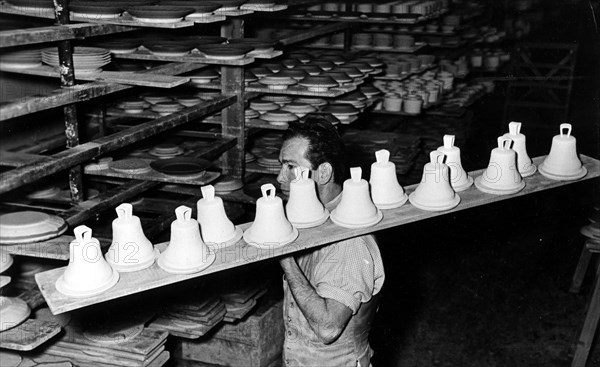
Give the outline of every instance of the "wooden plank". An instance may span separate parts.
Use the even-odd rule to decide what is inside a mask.
[[[70,254],[69,244],[75,239],[74,236],[68,235],[62,235],[50,240],[40,242],[14,245],[4,245],[2,246],[5,251],[13,255],[27,256],[40,258],[44,258],[58,260],[69,260]],[[100,242],[102,247],[107,247],[111,244],[111,239],[108,239],[96,237]]]
[[[95,82],[55,90],[48,95],[42,96],[25,97],[12,101],[7,102],[0,107],[0,121],[8,120],[17,117],[49,109],[58,107],[72,103],[85,101],[131,88],[131,86],[113,83]],[[169,75],[175,75],[195,70],[207,66],[203,64],[185,63],[172,63],[139,72],[141,74],[149,73]]]
[[[96,364],[106,365],[128,367],[143,367],[147,366],[163,352],[165,347],[162,346],[150,355],[147,360],[139,361],[118,357],[104,353],[98,353],[92,352],[88,349],[73,349],[64,347],[59,345],[54,344],[44,349],[44,352],[48,354],[68,358],[78,365],[84,366],[89,365],[98,365]]]
[[[0,48],[51,42],[111,34],[120,33],[136,30],[135,27],[116,25],[83,23],[81,24],[73,24],[54,26],[0,31]],[[5,5],[0,5],[2,10]]]
[[[175,113],[138,125],[127,130],[104,137],[52,155],[52,161],[30,164],[0,174],[0,193],[6,192],[39,179],[102,155],[184,124],[205,115],[218,111],[236,101],[236,96],[217,97],[215,100],[184,109]]]
[[[305,87],[298,85],[287,86],[289,88],[282,90],[274,90],[268,86],[256,82],[252,82],[246,87],[246,91],[264,93],[275,93],[279,95],[292,95],[303,96],[326,97],[337,97],[352,91],[356,90],[357,86],[356,84],[331,88],[327,91],[321,92],[316,92],[310,91]]]
[[[305,32],[295,32],[294,35],[279,39],[278,43],[282,45],[287,46],[320,36],[335,32],[344,30],[352,26],[352,24],[344,22],[340,22],[338,23],[330,24],[311,28],[311,29]]]
[[[97,73],[78,73],[75,69],[76,79],[84,81],[94,81],[125,84],[135,86],[141,86],[163,88],[172,88],[189,82],[190,78],[186,77],[174,76],[155,74],[141,74],[133,72],[102,71]],[[25,75],[31,75],[49,77],[55,78],[60,76],[58,71],[55,68],[48,65],[43,65],[37,67],[25,69],[16,69],[0,67],[0,71]]]
[[[155,264],[149,268],[135,273],[123,273],[118,283],[108,291],[102,294],[85,298],[74,298],[66,296],[56,290],[55,282],[64,273],[64,267],[36,274],[35,278],[52,312],[57,314],[160,287],[209,274],[323,245],[366,234],[422,220],[463,210],[568,185],[600,176],[600,161],[583,155],[581,159],[588,171],[587,175],[579,181],[571,182],[549,180],[538,173],[524,179],[526,187],[515,195],[496,195],[486,194],[478,190],[474,186],[460,193],[461,202],[456,208],[442,212],[427,212],[408,204],[396,209],[384,210],[384,217],[381,222],[369,228],[349,229],[337,226],[329,220],[319,227],[307,229],[299,229],[299,236],[295,242],[277,249],[259,249],[246,243],[242,240],[230,247],[216,250],[216,261],[202,272],[193,274],[169,274]],[[545,157],[536,157],[533,162],[539,166]],[[408,194],[415,190],[417,184],[405,188]],[[473,178],[481,175],[483,170],[471,172]],[[239,226],[245,231],[252,223],[246,223]]]
[[[199,52],[194,52],[184,56],[165,56],[155,55],[146,50],[139,50],[134,53],[113,55],[115,58],[124,59],[160,61],[185,62],[199,63],[215,65],[221,65],[242,66],[250,64],[255,61],[254,57],[246,57],[232,60],[208,58]]]
[[[154,170],[146,173],[138,174],[132,174],[117,172],[110,169],[105,170],[85,172],[86,175],[118,178],[142,180],[146,181],[168,183],[193,185],[202,186],[212,183],[215,180],[220,177],[220,173],[207,171],[205,174],[199,177],[187,176],[181,176],[167,175]]]
[[[20,167],[25,165],[48,160],[52,160],[49,157],[41,155],[24,153],[5,151],[0,151],[0,166],[13,167]]]
[[[29,351],[36,348],[58,334],[61,330],[60,325],[47,321],[28,319],[22,324],[16,327],[0,333],[0,348],[21,351]]]

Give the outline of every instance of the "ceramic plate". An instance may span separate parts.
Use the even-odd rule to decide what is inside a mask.
[[[152,169],[149,164],[145,161],[141,159],[137,159],[126,159],[109,162],[109,168],[117,172],[132,174],[140,174],[150,172]]]
[[[179,158],[169,158],[151,162],[150,166],[157,171],[161,172],[168,175],[192,175],[202,173],[211,165],[211,162],[203,159],[187,157],[181,157]]]
[[[26,320],[27,320],[31,312],[31,310],[27,303],[19,298],[15,297],[8,297],[0,296],[0,318],[2,321],[0,324],[0,331],[8,330],[17,326]]]
[[[330,218],[332,222],[339,226],[347,228],[364,228],[372,226],[380,222],[383,218],[383,214],[378,208],[376,216],[367,222],[360,224],[350,223],[346,223],[337,219],[336,218],[336,209],[334,209],[331,213]]]
[[[539,172],[544,176],[552,180],[565,181],[577,180],[582,178],[587,174],[587,170],[585,166],[581,166],[581,171],[577,174],[569,176],[558,175],[547,172],[544,168],[543,162],[539,167]]]
[[[417,201],[414,200],[414,191],[413,193],[409,195],[409,200],[412,205],[419,209],[427,211],[443,211],[451,209],[455,207],[459,204],[461,199],[460,199],[459,195],[455,194],[455,196],[453,200],[448,203],[444,205],[438,206],[430,206],[421,204]]]
[[[330,215],[330,213],[326,208],[323,215],[321,218],[320,218],[311,222],[302,222],[304,223],[296,222],[291,222],[294,227],[299,228],[310,228],[318,226],[326,222]]]
[[[83,290],[70,288],[65,282],[63,274],[56,282],[55,285],[57,290],[61,293],[68,296],[73,297],[86,297],[95,295],[100,294],[111,288],[118,282],[119,278],[119,273],[113,269],[113,273],[111,277],[102,285],[94,289],[89,289]]]
[[[287,238],[283,239],[275,245],[274,243],[269,243],[268,245],[256,242],[252,238],[252,234],[250,233],[250,229],[244,232],[243,237],[247,244],[261,249],[270,250],[282,247],[292,242],[297,238],[299,233],[297,229],[293,226],[293,231]]]
[[[13,244],[37,242],[53,238],[59,236],[67,230],[67,224],[62,218],[41,212],[31,211],[22,211],[20,212],[9,213],[0,216],[0,244]]]
[[[408,195],[405,193],[403,197],[398,201],[394,203],[383,204],[379,204],[375,203],[376,207],[379,209],[392,209],[400,207],[405,204],[408,199]]]
[[[475,186],[481,191],[485,193],[493,194],[498,195],[507,195],[514,194],[522,190],[526,185],[524,181],[521,181],[519,185],[514,188],[508,189],[503,189],[493,188],[485,184],[482,179],[483,176],[480,176],[475,179]]]
[[[199,272],[206,269],[214,262],[216,258],[216,254],[213,252],[209,252],[205,263],[201,264],[201,265],[190,268],[178,268],[164,263],[163,257],[159,257],[157,261],[156,261],[160,268],[169,273],[174,274],[190,274]]]

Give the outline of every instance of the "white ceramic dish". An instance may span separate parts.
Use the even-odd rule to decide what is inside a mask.
[[[67,230],[67,224],[62,218],[41,212],[31,211],[23,211],[19,212],[9,213],[0,216],[0,244],[12,244],[29,243],[41,241],[53,238],[59,236]]]

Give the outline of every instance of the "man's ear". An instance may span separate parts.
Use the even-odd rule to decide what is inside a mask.
[[[333,181],[333,168],[331,164],[327,162],[323,162],[325,163],[320,164],[316,171],[315,172],[315,177],[313,177],[313,179],[316,183],[320,185],[324,185],[331,181]]]

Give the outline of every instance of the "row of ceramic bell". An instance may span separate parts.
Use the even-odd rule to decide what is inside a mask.
[[[481,191],[487,193],[501,195],[513,194],[521,190],[526,186],[518,167],[517,152],[512,149],[513,139],[504,135],[497,138],[498,146],[491,151],[488,167],[484,170],[483,174],[475,179],[475,185]]]
[[[582,178],[587,174],[587,170],[578,157],[576,146],[576,138],[571,135],[572,125],[564,122],[560,127],[559,135],[553,136],[550,152],[543,162],[539,167],[539,170],[542,175],[550,179],[563,181],[576,180]]]
[[[451,184],[451,178],[450,167],[445,163],[446,155],[438,150],[430,152],[430,162],[425,164],[421,181],[415,190],[409,197],[410,203],[417,208],[428,211],[442,211],[451,209],[457,206],[460,202],[460,196],[456,193]],[[458,158],[458,167],[463,168],[460,164],[460,155]],[[456,163],[456,157],[454,157],[454,163]],[[460,185],[466,186],[465,182]],[[467,177],[465,172],[464,177]]]
[[[248,244],[265,249],[272,249],[280,247],[292,242],[298,237],[298,230],[292,224],[285,215],[283,203],[281,198],[276,196],[276,191],[275,186],[269,183],[261,186],[262,197],[257,200],[255,219],[249,228],[244,232],[243,237]],[[305,216],[300,213],[297,217],[301,220],[305,220]],[[292,202],[292,208],[296,205]]]

